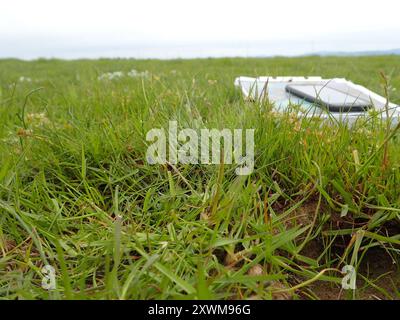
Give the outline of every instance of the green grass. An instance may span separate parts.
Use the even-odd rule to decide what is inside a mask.
[[[392,102],[400,103],[400,56],[377,57],[327,58],[219,59],[161,61],[151,60],[85,60],[75,61],[41,60],[34,61],[0,60],[0,297],[8,299],[263,299],[372,298],[395,299],[400,298],[398,265],[400,236],[400,136],[375,116],[350,128],[325,125],[316,120],[300,120],[291,113],[276,115],[268,104],[244,101],[232,82],[237,75],[319,75],[325,77],[345,77],[383,95],[380,71],[390,78],[389,96]],[[149,165],[145,160],[147,130],[159,127],[167,128],[169,120],[177,120],[180,128],[255,128],[255,171],[249,176],[235,176],[235,165]],[[346,263],[355,266],[358,273],[357,289],[344,292],[339,289],[343,275],[339,272]],[[41,268],[48,263],[56,269],[57,290],[47,291],[41,288]],[[149,71],[145,77],[98,80],[101,73],[129,70]],[[386,141],[388,160],[383,160]]]

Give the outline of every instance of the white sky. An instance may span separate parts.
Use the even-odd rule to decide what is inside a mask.
[[[31,55],[63,55],[63,49],[82,51],[92,47],[90,55],[95,55],[93,47],[105,53],[105,49],[117,46],[127,48],[131,47],[150,46],[157,47],[179,45],[179,46],[207,44],[250,47],[256,44],[270,45],[281,43],[281,47],[296,53],[296,45],[307,43],[310,50],[326,49],[338,51],[348,51],[345,47],[359,41],[362,45],[348,48],[355,49],[381,50],[400,47],[400,0],[353,1],[349,0],[297,0],[244,0],[240,1],[234,0],[112,0],[2,0],[0,4],[0,56],[14,56],[25,57]],[[336,41],[337,45],[322,45],[322,43]],[[1,50],[1,41],[4,45]]]

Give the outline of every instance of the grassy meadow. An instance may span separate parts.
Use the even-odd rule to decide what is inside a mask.
[[[4,299],[390,299],[400,299],[400,134],[374,114],[350,128],[343,125],[327,125],[315,119],[300,119],[292,112],[276,114],[269,103],[246,101],[233,83],[236,76],[289,75],[318,75],[324,77],[344,77],[384,95],[386,91],[392,102],[400,104],[400,56],[378,56],[374,57],[316,57],[259,59],[139,60],[38,60],[34,61],[0,60],[0,297]],[[255,128],[255,169],[250,176],[236,176],[235,165],[149,165],[146,160],[146,133],[153,128],[167,128],[169,120],[177,120],[180,128]],[[345,265],[355,266],[357,277],[357,289],[342,290],[342,270]],[[42,268],[45,264],[55,268],[56,288],[48,291],[42,288]],[[380,72],[387,76],[390,85],[384,86]]]

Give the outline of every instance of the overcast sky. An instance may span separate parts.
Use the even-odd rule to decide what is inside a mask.
[[[0,57],[34,58],[39,57],[61,57],[65,58],[113,56],[156,57],[195,56],[301,54],[316,51],[349,51],[382,50],[400,48],[400,1],[390,0],[359,1],[343,0],[328,1],[308,0],[299,1],[289,0],[241,0],[143,0],[139,1],[117,0],[108,1],[100,0],[2,0],[0,7]]]

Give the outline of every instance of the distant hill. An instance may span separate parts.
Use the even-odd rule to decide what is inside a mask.
[[[340,51],[323,51],[307,54],[307,55],[328,56],[369,56],[390,55],[400,55],[400,48],[397,49],[385,50],[363,51],[348,52]]]

